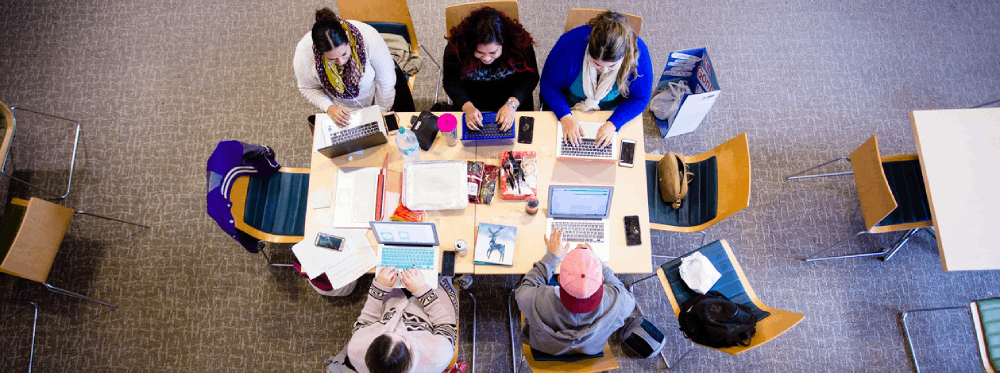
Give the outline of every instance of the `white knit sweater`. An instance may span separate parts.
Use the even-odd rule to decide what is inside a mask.
[[[293,65],[298,84],[299,90],[305,98],[322,112],[326,112],[330,105],[335,105],[347,109],[358,109],[373,105],[379,105],[383,112],[391,109],[395,96],[394,87],[396,83],[393,59],[384,41],[375,29],[362,22],[347,20],[359,30],[367,53],[367,60],[365,64],[365,70],[359,82],[359,93],[356,98],[343,100],[328,95],[319,78],[315,64],[315,58],[312,50],[313,46],[311,32],[307,33],[297,45],[293,59]]]

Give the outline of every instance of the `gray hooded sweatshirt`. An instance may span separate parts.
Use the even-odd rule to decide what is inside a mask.
[[[630,316],[635,306],[635,299],[609,267],[602,263],[604,280],[603,287],[603,298],[598,308],[592,312],[584,314],[574,314],[567,310],[560,300],[559,286],[547,285],[561,259],[546,250],[545,256],[533,266],[524,277],[520,285],[515,291],[516,300],[525,320],[521,335],[521,339],[537,350],[554,355],[581,353],[586,354],[595,354],[602,351],[611,334],[624,325],[625,319]]]

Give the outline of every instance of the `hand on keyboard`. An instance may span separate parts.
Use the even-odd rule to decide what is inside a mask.
[[[376,282],[381,285],[385,287],[390,288],[395,284],[397,277],[397,271],[395,268],[387,267],[383,267],[378,273],[376,277]]]
[[[463,113],[465,114],[466,124],[467,128],[473,130],[477,130],[481,129],[482,125],[482,113],[470,102],[465,103],[462,108]]]
[[[597,142],[597,147],[602,148],[606,146],[612,145],[613,136],[617,129],[611,121],[607,121],[599,128],[597,134],[596,138]]]
[[[559,258],[563,258],[569,250],[569,243],[563,241],[563,230],[559,228],[553,228],[553,229],[550,235],[544,238],[548,251],[550,252]]]
[[[406,269],[402,271],[401,283],[412,293],[415,293],[424,287],[425,285],[424,279],[419,271],[411,268],[412,269]]]

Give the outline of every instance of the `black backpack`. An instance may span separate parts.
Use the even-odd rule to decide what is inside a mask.
[[[733,302],[717,291],[710,291],[706,294],[695,296],[683,304],[678,318],[680,329],[690,341],[707,346],[718,348],[736,346],[749,346],[752,337],[756,331],[755,325],[759,319],[748,306]]]

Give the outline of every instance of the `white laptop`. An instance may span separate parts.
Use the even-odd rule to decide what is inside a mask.
[[[384,213],[382,205],[385,199],[385,179],[387,171],[388,161],[388,155],[381,168],[373,167],[345,167],[339,169],[336,180],[336,196],[334,210],[333,225],[337,228],[369,228],[369,221],[382,220]]]
[[[315,150],[328,157],[332,158],[388,143],[388,134],[384,118],[378,105],[364,108],[351,113],[348,126],[343,127],[337,126],[327,114],[323,113],[317,114],[315,127],[320,133]]]
[[[557,134],[555,147],[557,158],[564,158],[588,160],[609,161],[618,161],[617,131],[612,136],[611,145],[601,148],[596,148],[596,142],[597,132],[604,122],[577,122],[583,132],[579,145],[575,146],[565,142],[562,129],[562,125],[557,125]]]
[[[371,221],[370,226],[378,244],[376,273],[383,267],[394,267],[400,269],[415,268],[419,270],[423,277],[425,283],[433,289],[437,289],[438,276],[440,264],[440,254],[438,238],[435,224],[385,221]],[[404,288],[398,275],[394,288]]]
[[[553,185],[549,188],[548,218],[545,233],[549,235],[554,227],[564,228],[563,240],[569,243],[571,250],[581,243],[589,243],[594,252],[603,261],[607,263],[610,259],[610,231],[608,219],[613,193],[613,186],[587,186]]]

